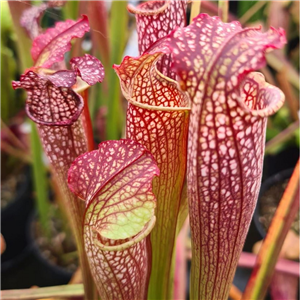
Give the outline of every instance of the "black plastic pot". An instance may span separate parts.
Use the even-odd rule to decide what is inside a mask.
[[[28,234],[31,241],[34,255],[37,261],[39,266],[39,270],[35,273],[33,277],[36,285],[41,287],[67,284],[70,280],[73,274],[73,272],[67,270],[59,266],[52,263],[43,256],[34,236],[33,223],[37,220],[37,215],[35,212],[30,218],[28,225]]]
[[[68,283],[72,277],[73,273],[51,263],[41,254],[40,250],[33,237],[32,228],[32,224],[36,216],[34,211],[29,218],[25,227],[29,246],[12,262],[10,264],[9,268],[2,270],[1,289],[22,289],[29,288],[33,286],[45,287],[48,286],[63,285]]]
[[[299,148],[295,146],[291,147],[289,147],[285,149],[277,154],[273,155],[269,154],[265,156],[264,160],[263,177],[263,182],[274,175],[278,174],[282,171],[290,169],[295,167],[299,158]]]
[[[36,216],[34,208],[34,202],[32,190],[31,169],[27,167],[24,169],[26,180],[22,180],[22,184],[17,184],[17,193],[16,198],[1,211],[1,233],[3,234],[6,244],[6,248],[1,257],[1,289],[21,289],[29,288],[35,285],[41,287],[67,284],[70,280],[73,273],[66,270],[58,266],[52,264],[43,257],[33,237],[32,228],[32,223]],[[51,194],[48,195],[51,199]]]
[[[17,182],[17,189],[16,196],[1,212],[1,232],[5,240],[6,244],[6,248],[4,252],[1,257],[1,270],[8,268],[12,261],[25,250],[28,246],[28,242],[26,234],[26,226],[30,214],[34,208],[34,203],[32,195],[32,185],[31,178],[30,169],[28,166],[24,168],[24,175],[25,179],[21,182]]]
[[[265,192],[269,190],[272,186],[281,182],[284,182],[285,180],[290,178],[292,174],[294,169],[289,169],[280,172],[272,176],[263,182],[262,186],[261,187],[259,196],[257,204],[255,210],[254,214],[253,219],[255,226],[261,237],[261,239],[265,238],[266,234],[266,230],[265,229],[259,220],[260,216],[260,206],[261,204],[260,199]]]

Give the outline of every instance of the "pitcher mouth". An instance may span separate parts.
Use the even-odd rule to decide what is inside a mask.
[[[156,65],[157,63],[165,53],[159,51],[150,54],[146,53],[139,57],[133,58],[128,56],[124,58],[123,63],[119,66],[113,66],[120,79],[123,93],[128,102],[138,107],[150,110],[163,111],[188,111],[191,109],[190,98],[187,92],[181,90],[178,82],[164,75],[157,69]],[[160,85],[155,87],[155,82],[153,83],[153,79]],[[130,70],[131,65],[135,70]],[[147,94],[154,97],[147,96]],[[170,97],[166,96],[168,93]],[[151,84],[147,85],[150,81]]]
[[[253,116],[262,117],[266,117],[271,115],[279,109],[284,103],[285,97],[281,90],[274,86],[266,82],[263,74],[259,72],[251,72],[244,78],[239,86],[239,90],[237,99],[237,103],[244,112]],[[245,101],[247,97],[247,93],[254,93],[250,101]]]
[[[133,14],[142,15],[156,15],[161,13],[165,11],[169,6],[171,1],[169,0],[165,1],[158,1],[146,2],[141,4],[136,7],[133,7],[135,6],[129,4],[127,7],[128,11]],[[153,3],[154,4],[160,4],[162,5],[157,8],[153,9]],[[152,4],[152,7],[149,6],[151,6]]]

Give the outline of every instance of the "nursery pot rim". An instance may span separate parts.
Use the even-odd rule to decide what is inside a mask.
[[[264,239],[267,233],[267,232],[259,220],[260,216],[260,212],[259,211],[260,207],[259,206],[262,195],[273,185],[283,181],[290,178],[294,170],[294,168],[290,168],[290,169],[283,170],[275,174],[268,178],[262,183],[254,213],[253,218],[254,223],[259,233],[263,239]]]
[[[22,252],[13,258],[5,261],[2,261],[2,258],[1,261],[1,272],[5,272],[12,268],[13,268],[16,266],[29,256],[30,256],[33,250],[33,246],[31,243],[24,248]]]

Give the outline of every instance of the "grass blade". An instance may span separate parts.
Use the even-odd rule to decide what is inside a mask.
[[[47,193],[48,189],[46,182],[46,173],[44,164],[42,158],[42,149],[39,137],[37,132],[36,125],[31,120],[31,147],[33,163],[33,173],[34,183],[36,194],[36,202],[40,221],[43,229],[45,233],[49,238],[50,234],[50,227],[46,225],[48,225],[48,219],[49,205]]]
[[[279,254],[287,233],[294,219],[299,208],[299,160],[277,209],[265,239],[259,253],[249,281],[248,283],[242,299],[264,299],[269,284],[270,284]]]
[[[114,63],[120,63],[122,58],[127,38],[128,17],[127,13],[120,13],[126,11],[127,1],[113,1],[111,6],[110,33],[111,65]],[[118,77],[112,69],[108,69],[108,82],[109,90],[108,97],[107,134],[107,139],[110,140],[119,139],[121,136],[124,118],[121,106],[120,95],[120,89]]]
[[[71,285],[66,285],[47,287],[32,289],[11,290],[7,290],[1,291],[1,300],[13,300],[17,299],[22,300],[43,299],[48,298],[57,298],[62,297],[66,298],[73,297],[81,297],[84,295],[83,284],[75,284]]]

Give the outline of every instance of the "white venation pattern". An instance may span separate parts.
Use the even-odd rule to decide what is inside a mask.
[[[99,149],[82,155],[76,159],[69,171],[69,185],[72,191],[86,201],[86,211],[84,225],[84,232],[85,248],[93,274],[101,299],[145,299],[150,272],[149,258],[150,252],[149,241],[143,240],[134,244],[124,250],[123,245],[127,242],[134,239],[136,234],[144,230],[144,227],[154,214],[156,199],[152,191],[152,179],[154,175],[158,175],[159,171],[152,156],[142,145],[130,140],[105,141],[99,145]],[[117,251],[109,251],[103,250],[97,245],[96,240],[107,246],[119,246]]]
[[[260,185],[264,148],[266,116],[272,114],[282,105],[284,98],[280,90],[266,84],[260,74],[245,75],[250,71],[259,68],[265,64],[264,53],[267,48],[281,47],[285,40],[282,32],[273,29],[263,34],[259,29],[242,29],[239,23],[235,22],[224,24],[216,17],[201,14],[186,28],[180,28],[168,37],[169,46],[173,53],[174,65],[181,82],[181,87],[188,92],[192,100],[192,107],[189,130],[188,161],[188,186],[193,248],[191,295],[192,299],[227,299],[228,290],[250,223]]]
[[[151,241],[153,246],[152,263],[152,270],[150,282],[153,286],[162,286],[167,290],[172,285],[169,274],[172,262],[172,256],[176,232],[177,221],[181,205],[181,194],[185,178],[186,164],[187,137],[189,110],[189,99],[186,94],[180,91],[177,83],[163,76],[157,72],[156,63],[163,54],[159,52],[152,54],[145,54],[138,58],[125,57],[120,66],[115,68],[119,77],[123,93],[129,102],[127,112],[126,136],[144,145],[152,153],[158,164],[161,174],[159,178],[155,178],[153,182],[153,191],[157,197],[157,220],[156,225],[151,233]]]

